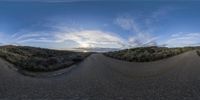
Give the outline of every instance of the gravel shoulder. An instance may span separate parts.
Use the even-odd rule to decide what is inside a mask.
[[[96,100],[162,100],[200,100],[200,58],[195,51],[190,51],[177,56],[172,57],[167,59],[157,61],[144,63],[128,62],[118,60],[107,57],[100,54],[94,54],[85,59],[84,61],[74,66],[74,68],[67,72],[57,76],[53,77],[40,78],[34,77],[25,76],[19,73],[15,70],[11,70],[12,66],[8,63],[0,59],[0,99],[17,100],[23,99],[34,100],[42,99],[55,100]]]

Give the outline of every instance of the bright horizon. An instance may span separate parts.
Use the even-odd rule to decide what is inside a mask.
[[[95,1],[73,0],[69,1],[61,0],[56,1],[50,0],[46,0],[42,1],[34,0],[27,1],[23,0],[6,0],[4,1],[0,1],[0,45],[17,45],[32,46],[46,48],[57,49],[82,48],[124,48],[146,46],[161,46],[172,47],[195,46],[200,46],[200,25],[199,1],[158,1],[160,0],[152,1],[128,1],[124,2],[120,1],[116,2],[112,1]]]

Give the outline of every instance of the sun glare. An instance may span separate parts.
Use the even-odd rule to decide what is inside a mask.
[[[79,46],[82,48],[87,48],[91,47],[90,44],[86,43],[84,43]]]

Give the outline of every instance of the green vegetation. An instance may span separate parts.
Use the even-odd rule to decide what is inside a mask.
[[[4,59],[13,64],[19,69],[28,71],[37,72],[41,72],[52,71],[68,67],[71,65],[76,63],[79,62],[91,54],[89,53],[83,53],[79,52],[65,51],[53,50],[38,48],[31,47],[13,46],[1,46],[0,49],[0,57],[4,58]]]
[[[122,60],[133,62],[133,61],[138,62],[146,62],[158,60],[169,57],[177,55],[185,52],[191,50],[196,49],[192,47],[177,48],[173,48],[159,47],[138,47],[140,48],[135,48],[129,49],[118,51],[105,53],[106,56]]]

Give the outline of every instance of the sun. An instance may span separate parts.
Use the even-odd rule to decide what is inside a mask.
[[[79,46],[82,48],[87,48],[91,47],[91,45],[87,43],[84,43]]]

